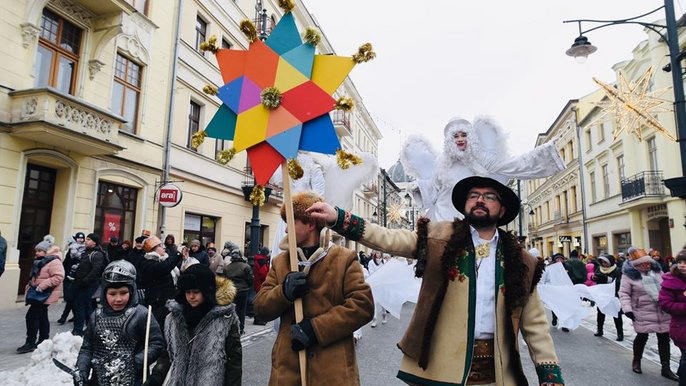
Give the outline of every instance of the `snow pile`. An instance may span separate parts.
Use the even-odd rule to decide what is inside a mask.
[[[0,372],[0,378],[4,386],[45,386],[46,384],[55,385],[73,385],[73,380],[71,376],[65,372],[57,368],[52,362],[52,358],[55,358],[69,366],[74,367],[82,341],[81,337],[74,336],[69,332],[64,332],[55,335],[52,340],[44,340],[32,354],[28,365],[11,371]]]

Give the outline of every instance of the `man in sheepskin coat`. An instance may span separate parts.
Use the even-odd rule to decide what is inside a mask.
[[[298,351],[307,350],[306,380],[308,385],[359,385],[359,374],[355,357],[353,332],[370,321],[373,314],[373,302],[371,290],[364,278],[356,252],[330,243],[329,230],[304,212],[315,202],[321,202],[322,198],[312,192],[300,192],[293,196],[295,236],[301,271],[291,273],[289,252],[285,251],[274,258],[268,275],[253,303],[256,316],[259,320],[270,321],[280,317],[279,331],[272,353],[272,368],[269,385],[276,386],[293,386],[301,384]],[[304,319],[296,324],[293,303],[298,297],[303,299]],[[286,222],[285,207],[281,208],[281,217]],[[285,242],[281,249],[287,249],[287,238]]]
[[[431,224],[428,219],[419,219],[416,233],[400,229],[391,230],[375,225],[345,211],[324,203],[317,203],[307,210],[311,216],[324,221],[340,234],[374,249],[397,255],[417,258],[416,275],[423,278],[416,308],[405,335],[398,345],[404,355],[397,377],[410,385],[527,385],[519,354],[519,332],[524,337],[537,372],[539,385],[564,385],[543,305],[535,288],[542,274],[542,264],[522,248],[515,236],[496,227],[510,222],[518,215],[520,199],[511,189],[491,178],[475,176],[460,180],[454,187],[452,194],[453,205],[465,216],[465,220],[443,221]]]

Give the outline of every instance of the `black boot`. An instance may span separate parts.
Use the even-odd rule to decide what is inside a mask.
[[[597,337],[602,337],[603,335],[603,328],[602,326],[598,326],[597,331],[597,332],[593,335]]]
[[[641,364],[641,360],[647,340],[647,334],[638,334],[634,340],[633,345],[633,352],[632,371],[639,374],[642,374]]]
[[[603,335],[603,330],[605,318],[605,315],[599,310],[597,310],[597,332],[593,335],[597,337],[602,337]]]
[[[624,337],[623,324],[621,314],[618,318],[614,318],[615,325],[617,333],[617,336],[616,341],[623,341]]]
[[[669,337],[667,333],[663,334],[658,334],[658,348],[661,366],[661,375],[666,378],[675,381],[679,381],[679,377],[671,371],[670,364],[670,346]]]
[[[17,353],[22,354],[34,351],[36,348],[35,339],[27,338],[25,344],[16,349]]]

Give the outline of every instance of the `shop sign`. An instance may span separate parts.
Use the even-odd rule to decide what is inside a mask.
[[[165,207],[174,207],[178,205],[181,201],[182,197],[182,193],[181,189],[177,186],[173,184],[166,184],[161,186],[159,190],[158,199],[160,204]]]
[[[187,214],[186,215],[184,219],[184,230],[191,231],[200,231],[201,229],[201,217],[197,215]]]
[[[559,241],[560,243],[564,243],[566,242],[571,243],[572,239],[572,236],[559,236]]]
[[[647,220],[650,220],[659,218],[668,217],[667,205],[665,204],[657,204],[659,205],[654,205],[649,207],[646,209],[647,213]]]

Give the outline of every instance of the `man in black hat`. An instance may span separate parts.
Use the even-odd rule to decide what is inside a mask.
[[[414,314],[405,335],[398,345],[404,355],[398,377],[409,384],[423,385],[441,382],[447,384],[481,384],[516,385],[527,384],[519,355],[519,332],[526,341],[541,385],[564,385],[544,309],[536,290],[543,268],[543,264],[523,249],[515,236],[497,227],[512,221],[520,211],[520,199],[512,190],[491,178],[473,176],[461,180],[453,187],[452,202],[456,209],[464,215],[464,220],[431,222],[426,218],[419,219],[416,231],[383,228],[341,209],[322,203],[313,204],[307,211],[314,218],[323,220],[338,233],[373,249],[417,259],[416,277],[424,277]]]
[[[89,233],[85,239],[85,244],[86,248],[80,257],[80,261],[75,273],[75,277],[73,285],[74,289],[73,309],[74,315],[74,326],[72,334],[82,336],[85,323],[93,310],[92,305],[92,299],[100,283],[100,277],[106,265],[106,259],[103,251],[100,245],[100,236],[95,233]]]

